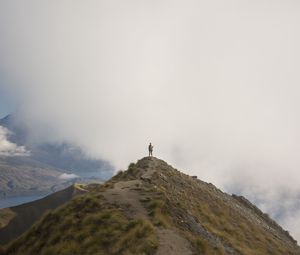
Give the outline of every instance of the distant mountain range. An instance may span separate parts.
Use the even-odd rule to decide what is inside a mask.
[[[113,173],[113,168],[107,161],[88,158],[79,147],[69,143],[62,143],[58,144],[52,143],[32,143],[29,139],[27,128],[18,123],[13,115],[9,115],[0,120],[0,126],[4,127],[10,131],[8,137],[9,141],[24,147],[31,152],[29,156],[0,156],[0,197],[24,195],[33,195],[48,194],[70,185],[77,181],[85,183],[88,182],[105,180],[111,177]]]

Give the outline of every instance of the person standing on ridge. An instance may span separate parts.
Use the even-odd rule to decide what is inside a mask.
[[[150,143],[148,147],[149,155],[150,158],[152,155],[153,149],[153,145]]]

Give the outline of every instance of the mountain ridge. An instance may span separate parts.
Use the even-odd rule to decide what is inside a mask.
[[[300,254],[300,248],[294,239],[274,221],[243,197],[227,194],[218,189],[213,185],[184,174],[161,160],[153,157],[147,157],[130,164],[127,171],[121,172],[102,185],[87,185],[83,187],[87,192],[74,198],[70,201],[46,215],[23,235],[8,246],[5,254],[49,254],[145,254],[154,255],[224,254],[267,255]]]

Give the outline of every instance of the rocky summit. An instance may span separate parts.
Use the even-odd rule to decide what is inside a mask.
[[[121,171],[115,176],[104,184],[77,185],[78,192],[67,202],[55,209],[47,212],[22,234],[2,247],[2,254],[25,254],[94,255],[120,255],[140,254],[148,255],[152,254],[161,255],[219,254],[272,255],[300,254],[300,249],[295,240],[273,220],[245,198],[239,196],[226,194],[218,189],[213,185],[182,173],[161,160],[153,157],[147,157],[130,164],[127,171]],[[14,218],[13,214],[4,225]]]

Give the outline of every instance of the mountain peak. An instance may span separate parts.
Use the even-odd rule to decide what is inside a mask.
[[[149,169],[160,171],[162,171],[167,168],[170,168],[175,169],[169,165],[169,164],[161,159],[152,156],[150,157],[145,157],[137,161],[136,166],[142,169],[148,170]]]
[[[7,250],[9,254],[34,254],[38,251],[50,254],[96,254],[151,254],[161,255],[170,254],[174,255],[209,254],[300,254],[300,249],[295,240],[274,221],[243,197],[231,196],[218,189],[213,185],[183,173],[177,170],[162,160],[154,157],[146,157],[135,163],[131,163],[127,171],[121,172],[102,185],[87,185],[82,187],[86,192],[82,195],[76,197],[62,207],[47,215],[23,236],[11,244]]]
[[[7,115],[2,118],[0,118],[0,123],[2,126],[2,123],[6,123],[10,121],[11,121],[12,117],[12,116],[13,115],[9,114]]]

